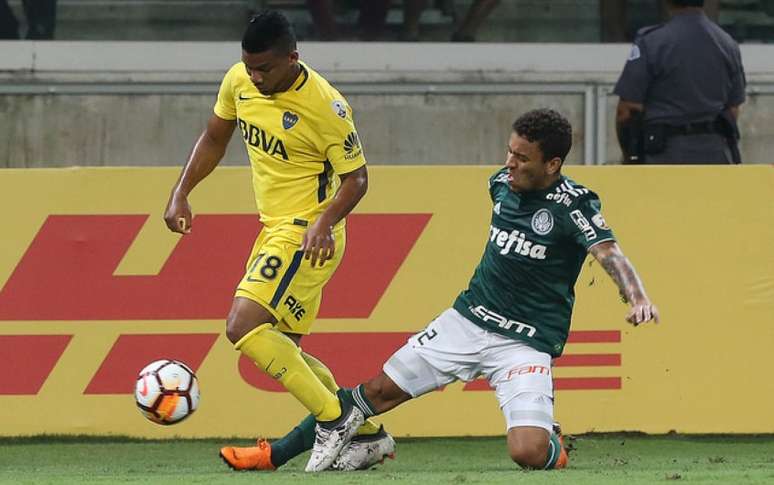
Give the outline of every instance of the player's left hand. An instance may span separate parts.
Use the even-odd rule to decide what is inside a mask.
[[[652,320],[657,324],[659,321],[659,313],[657,308],[647,298],[646,300],[632,304],[632,306],[626,317],[627,321],[635,326]]]
[[[332,227],[320,218],[311,225],[305,234],[302,242],[301,249],[304,253],[304,256],[308,261],[311,257],[311,264],[313,268],[319,260],[319,266],[323,265],[325,261],[333,258],[335,250],[335,243],[332,231]]]

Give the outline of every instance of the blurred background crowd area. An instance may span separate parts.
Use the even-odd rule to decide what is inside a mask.
[[[281,9],[294,21],[300,40],[311,41],[530,42],[631,42],[639,28],[661,22],[667,14],[662,0],[0,0],[0,39],[121,40],[228,41],[240,39],[247,17],[264,8]],[[705,7],[708,14],[739,42],[756,43],[774,42],[774,0],[707,0]]]

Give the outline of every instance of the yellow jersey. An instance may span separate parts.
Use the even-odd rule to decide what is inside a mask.
[[[268,226],[295,221],[302,225],[313,222],[331,202],[340,184],[340,178],[334,175],[352,172],[366,163],[361,143],[354,125],[351,108],[343,96],[320,75],[302,62],[300,76],[287,91],[268,96],[261,94],[251,82],[244,63],[240,62],[230,68],[222,81],[213,113],[224,120],[235,120],[244,140],[252,169],[252,177],[258,210],[263,223]]]

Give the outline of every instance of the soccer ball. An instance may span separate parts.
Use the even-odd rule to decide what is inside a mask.
[[[169,425],[177,423],[188,417],[197,409],[200,397],[198,382],[194,372],[185,364],[178,361],[165,359],[152,362],[141,370],[136,383],[135,398],[137,406],[142,414],[152,422],[163,425]]]

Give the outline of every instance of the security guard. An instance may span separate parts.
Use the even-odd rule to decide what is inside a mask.
[[[665,23],[640,29],[627,62],[614,90],[620,98],[616,117],[619,139],[624,155],[624,163],[671,164],[718,164],[741,163],[737,144],[739,133],[736,122],[740,106],[745,100],[746,81],[738,45],[732,38],[706,16],[703,10],[704,0],[666,0],[671,19]]]

